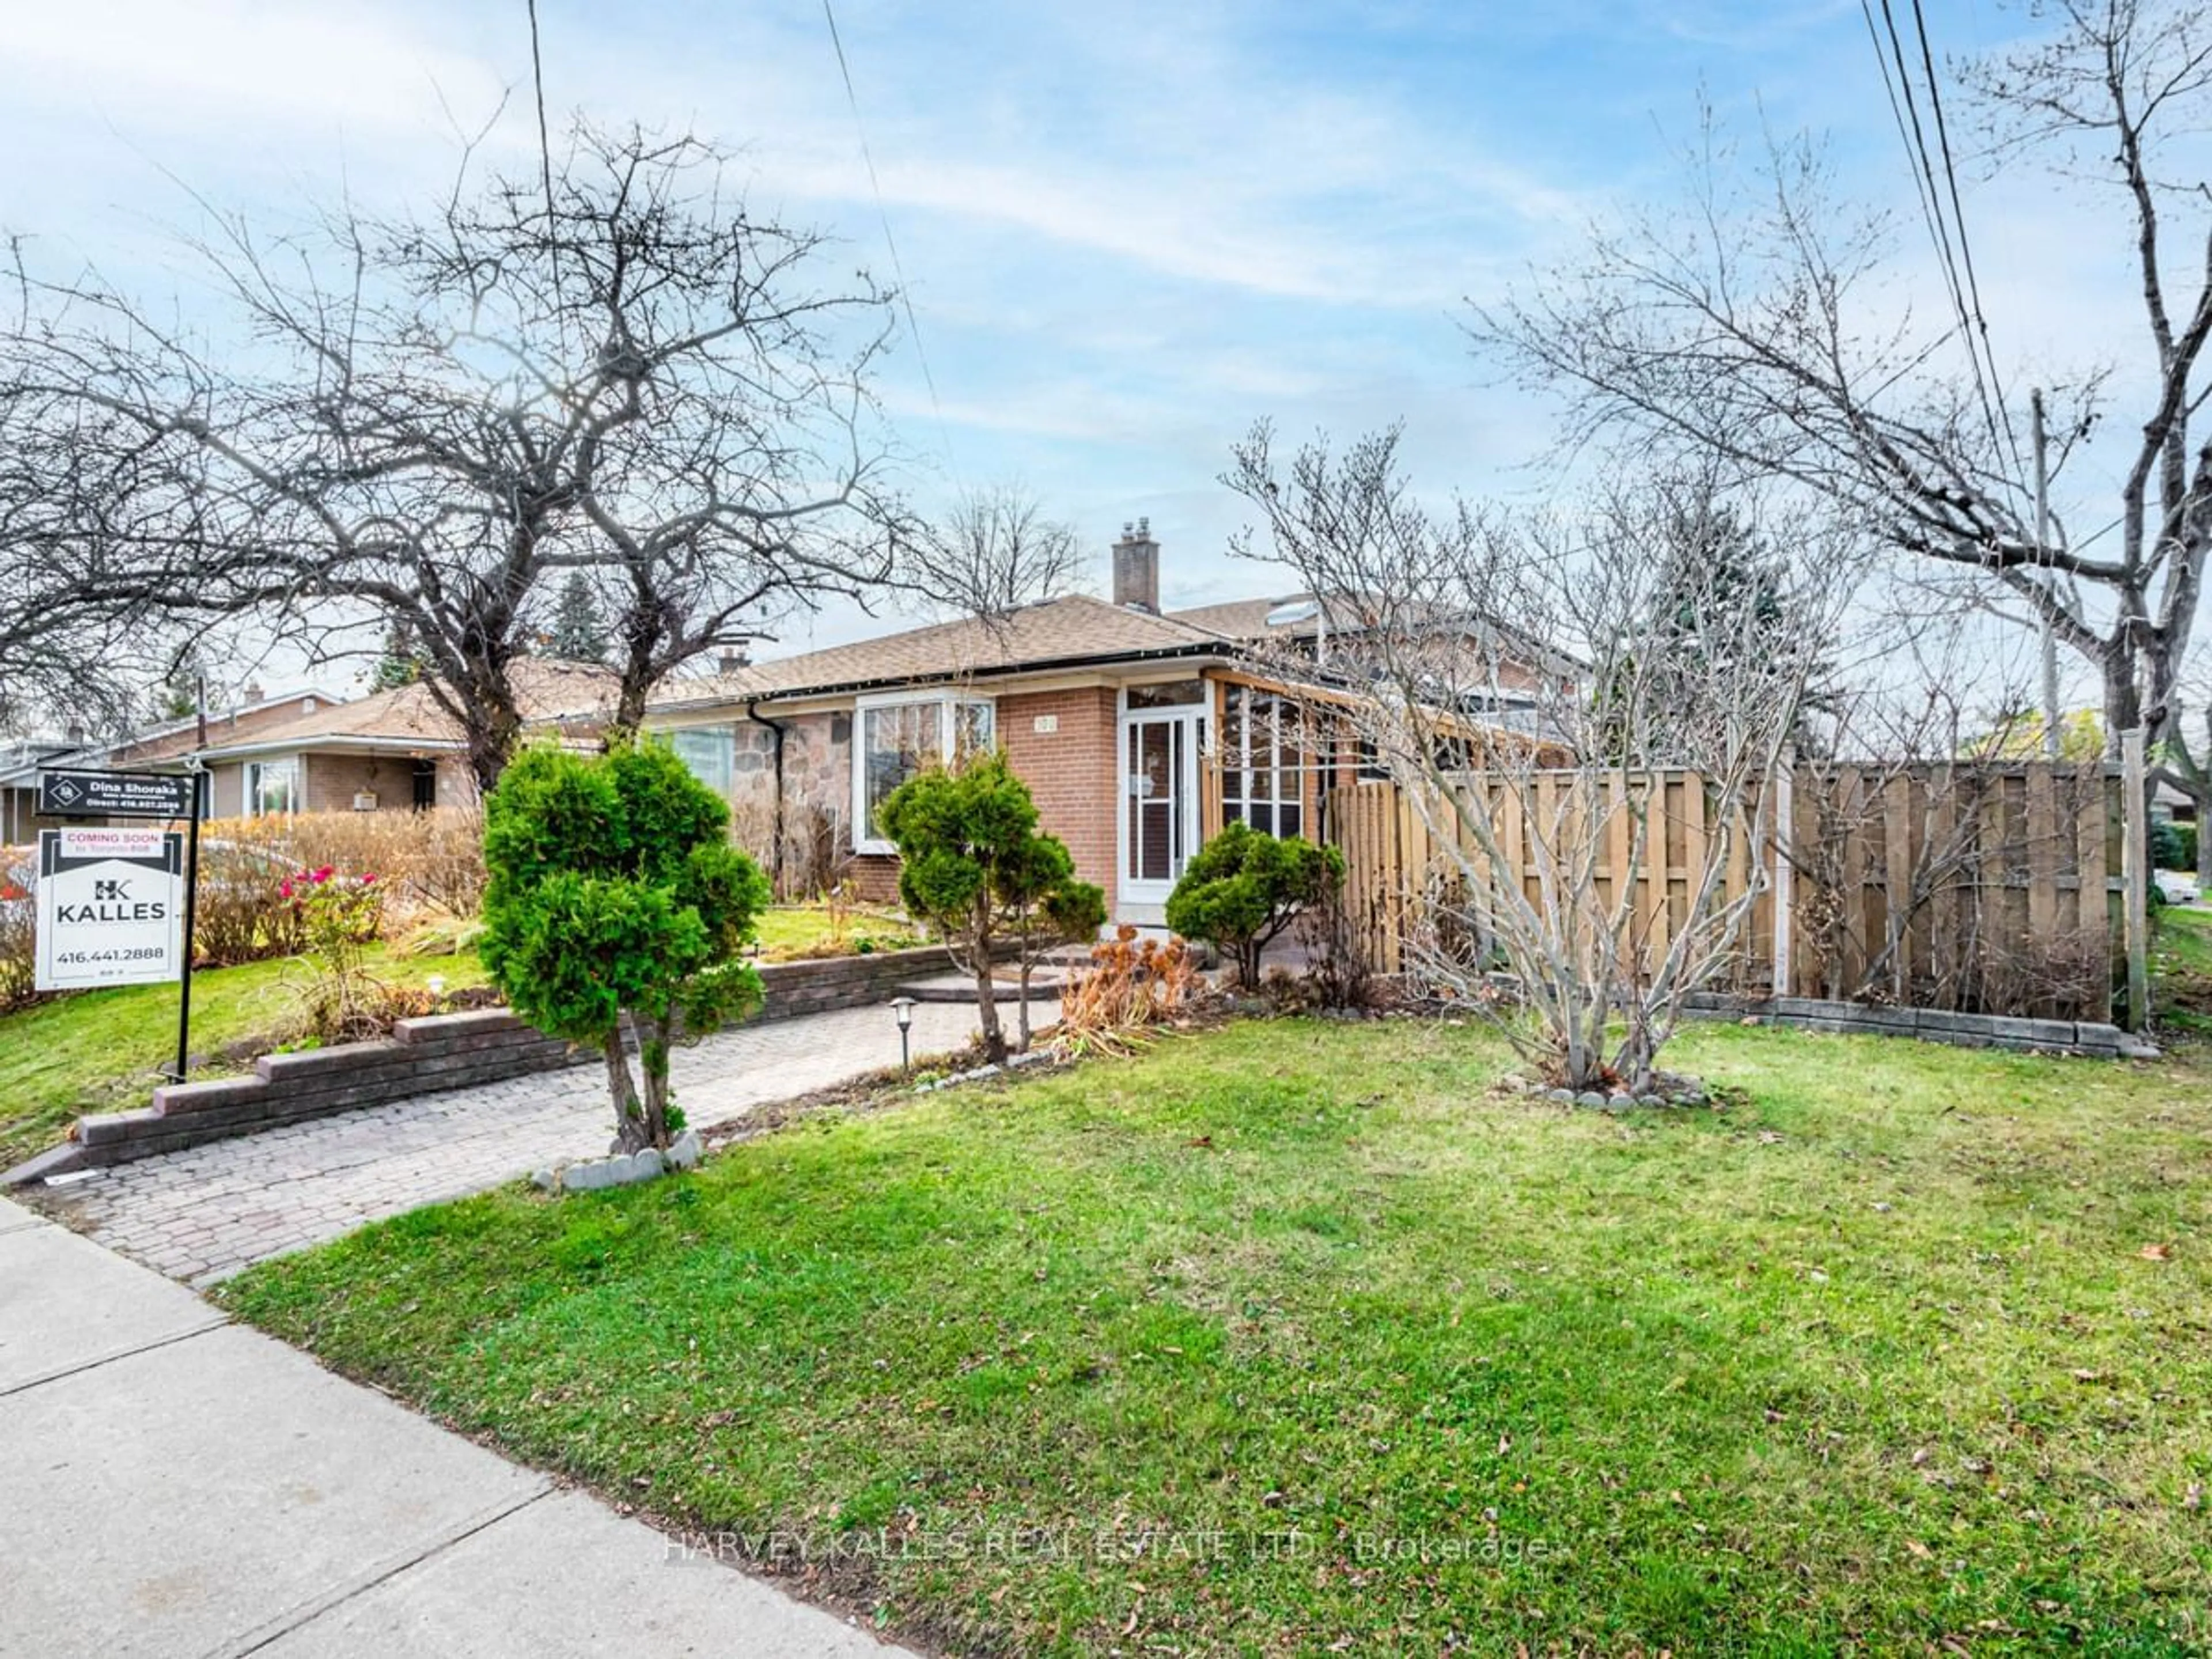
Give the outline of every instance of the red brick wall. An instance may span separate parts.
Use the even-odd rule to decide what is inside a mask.
[[[1062,839],[1070,848],[1079,878],[1103,887],[1110,911],[1116,897],[1116,698],[1111,687],[1003,696],[997,702],[996,732],[1015,772],[1028,784],[1038,805],[1042,829]],[[1040,716],[1056,723],[1056,729],[1046,733],[1036,729]]]
[[[376,796],[375,811],[412,811],[414,761],[409,757],[312,753],[302,756],[305,771],[303,811],[316,812],[353,811],[356,794],[365,791]],[[449,792],[449,787],[462,784],[441,763],[437,781],[437,803],[457,806],[474,793],[471,785],[465,796]]]
[[[899,903],[899,859],[894,854],[856,854],[852,858],[848,872],[860,899],[869,903],[894,904]]]
[[[266,729],[290,722],[309,714],[334,706],[327,698],[304,696],[287,698],[241,713],[211,714],[207,722],[208,746],[222,746],[250,738]],[[120,768],[184,756],[200,746],[197,720],[185,723],[180,730],[121,745],[108,754],[107,764]]]

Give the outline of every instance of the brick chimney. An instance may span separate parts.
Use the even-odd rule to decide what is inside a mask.
[[[1133,526],[1125,522],[1121,538],[1113,545],[1113,601],[1115,605],[1158,614],[1159,610],[1159,547],[1150,533],[1148,518],[1139,518]]]

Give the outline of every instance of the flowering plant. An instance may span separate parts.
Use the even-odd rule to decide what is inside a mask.
[[[380,935],[385,894],[374,872],[345,877],[328,865],[295,872],[280,881],[277,890],[299,920],[307,956],[316,973],[304,996],[315,1036],[327,1042],[367,1034],[381,1025],[376,1012],[381,988],[366,970],[366,949]]]

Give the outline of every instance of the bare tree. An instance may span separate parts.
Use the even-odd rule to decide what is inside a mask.
[[[217,300],[196,331],[171,324],[93,277],[26,283],[27,314],[6,343],[16,396],[49,420],[97,425],[110,463],[134,462],[149,518],[84,601],[111,612],[252,608],[294,627],[403,629],[433,694],[463,729],[478,782],[489,787],[519,738],[525,718],[509,672],[561,578],[586,570],[610,605],[618,726],[635,726],[653,684],[694,656],[757,636],[779,610],[832,592],[859,596],[888,575],[900,514],[884,488],[866,377],[889,338],[887,296],[868,283],[818,288],[821,238],[756,218],[723,191],[723,154],[702,139],[580,127],[545,168],[469,193],[464,180],[437,210],[385,220],[338,211],[293,236],[265,237],[245,217],[215,216],[215,233],[193,246]]]
[[[236,598],[220,556],[210,557],[164,482],[165,464],[138,453],[135,434],[118,432],[117,421],[33,395],[17,363],[0,366],[0,731],[66,725],[91,732],[118,734],[134,722],[143,691],[192,651],[198,629]],[[207,607],[190,618],[137,596],[148,570],[163,571],[171,591],[203,593]]]
[[[1237,447],[1226,481],[1263,515],[1272,554],[1330,611],[1328,664],[1305,663],[1313,696],[1334,701],[1419,818],[1439,862],[1407,901],[1426,917],[1419,954],[1423,976],[1480,1006],[1502,1008],[1495,969],[1504,973],[1507,1032],[1564,1087],[1650,1091],[1657,1058],[1691,994],[1731,974],[1758,896],[1775,795],[1768,782],[1798,725],[1809,680],[1831,647],[1849,539],[1808,516],[1769,520],[1755,499],[1740,503],[1736,522],[1791,556],[1771,573],[1778,607],[1743,605],[1737,563],[1651,556],[1685,507],[1679,491],[1623,489],[1600,495],[1576,517],[1490,518],[1462,503],[1449,515],[1422,507],[1397,468],[1395,430],[1364,438],[1340,458],[1322,441],[1303,447],[1280,471],[1264,424]],[[1679,896],[1618,874],[1654,861],[1684,873]],[[1662,625],[1686,613],[1696,627]]]
[[[1079,537],[1071,526],[1048,517],[1036,497],[1017,485],[1000,484],[963,492],[939,524],[919,528],[904,550],[902,580],[925,597],[955,614],[992,621],[1024,605],[1064,595],[1080,580],[1084,556]]]
[[[2212,112],[2212,19],[2201,6],[2061,0],[2037,13],[2057,26],[2048,39],[1968,66],[1966,79],[2001,159],[2115,187],[2125,218],[2112,250],[2127,257],[2144,328],[2144,355],[2124,377],[2094,368],[2063,394],[2054,423],[2053,482],[2098,427],[2114,385],[2139,389],[2118,500],[2076,501],[2085,535],[2057,512],[2039,532],[2028,435],[1989,372],[1978,302],[1961,289],[1943,327],[1923,328],[1885,291],[1894,229],[1887,216],[1837,201],[1821,149],[1809,140],[1768,141],[1759,164],[1745,170],[1707,120],[1687,204],[1668,216],[1634,216],[1595,231],[1588,254],[1547,275],[1526,295],[1474,310],[1473,338],[1527,382],[1566,393],[1570,447],[1600,440],[1637,455],[1716,459],[1806,487],[1931,574],[1948,571],[2000,593],[2099,672],[2108,739],[2140,725],[2157,753],[2174,732],[2176,679],[2191,641],[2212,524],[2212,452],[2193,428],[2212,385],[2203,351],[2212,325],[2212,219],[2186,147]]]

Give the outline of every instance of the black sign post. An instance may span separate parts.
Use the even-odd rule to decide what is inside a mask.
[[[195,772],[185,781],[189,784],[187,847],[178,1040],[175,1079],[180,1085],[188,1079],[188,1037],[195,945],[198,860],[204,793],[210,781],[205,772]]]
[[[203,772],[185,774],[76,770],[41,771],[39,781],[38,812],[46,817],[187,819],[188,831],[178,1039],[174,1077],[179,1084],[187,1078],[189,1051],[188,1036],[194,948],[199,833],[206,775]]]

